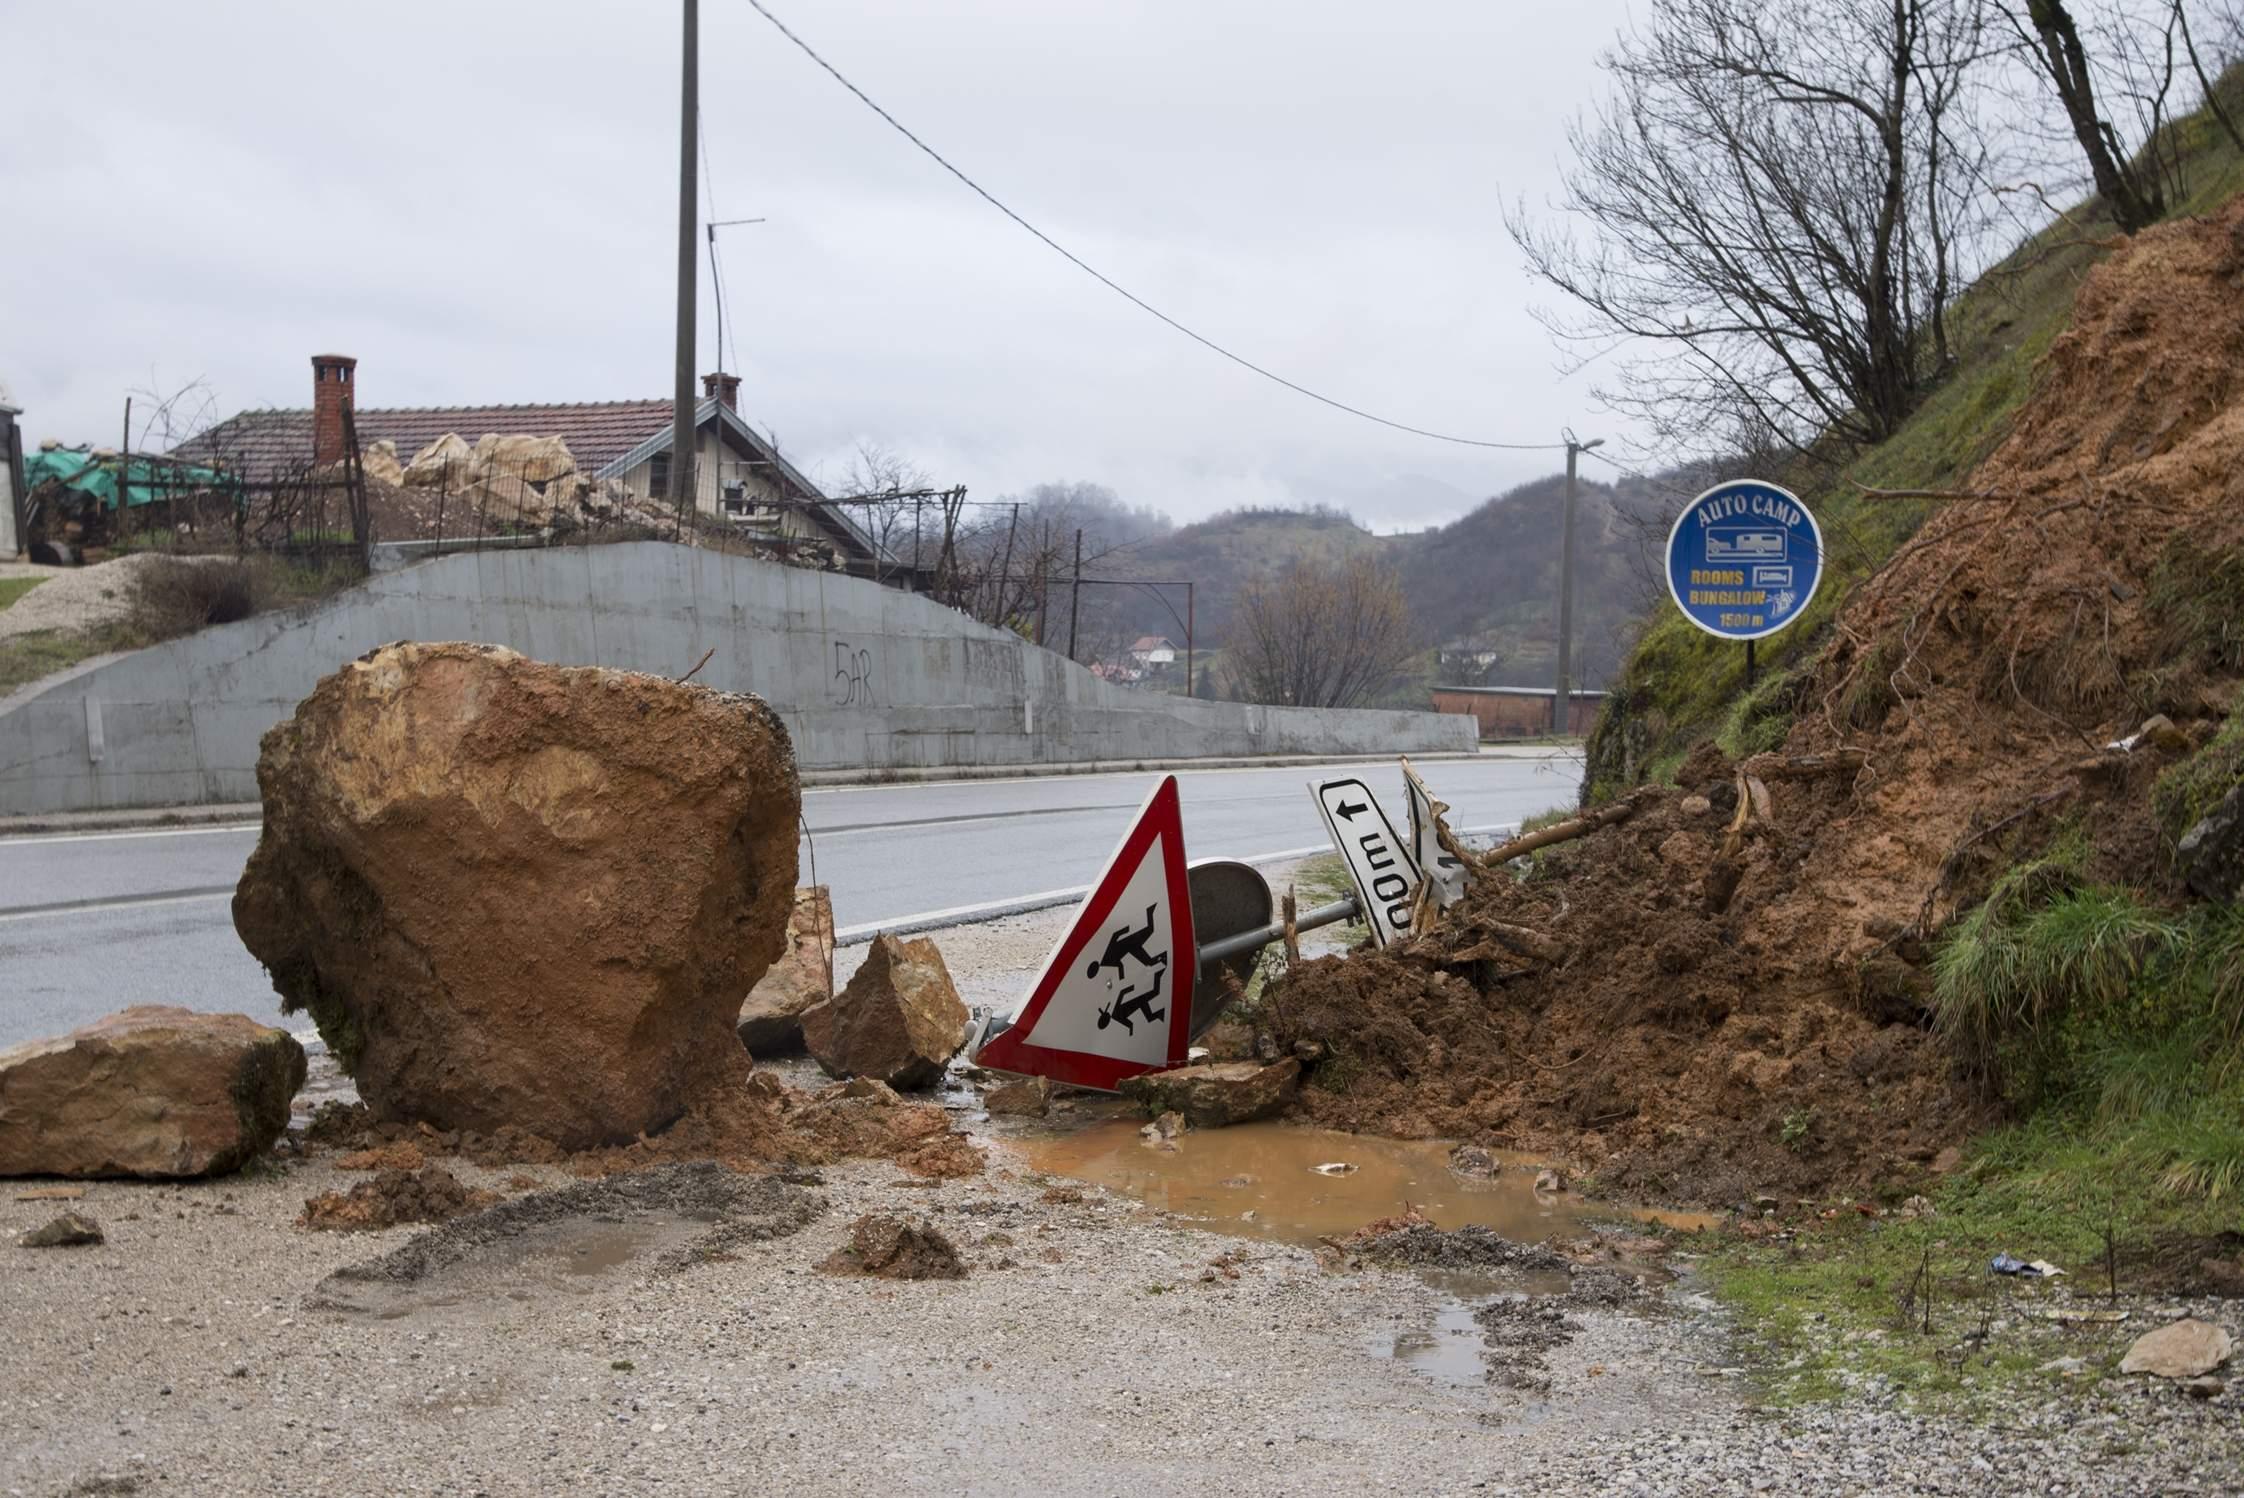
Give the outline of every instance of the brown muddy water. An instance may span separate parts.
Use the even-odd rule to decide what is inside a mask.
[[[1532,1187],[1541,1164],[1525,1156],[1497,1154],[1501,1167],[1492,1178],[1464,1177],[1449,1169],[1450,1144],[1404,1141],[1265,1122],[1181,1134],[1164,1149],[1142,1139],[1140,1118],[1108,1118],[1057,1134],[1014,1134],[1003,1141],[1037,1170],[1098,1184],[1222,1233],[1312,1247],[1327,1238],[1344,1237],[1375,1220],[1415,1209],[1446,1230],[1477,1224],[1519,1243],[1583,1235],[1595,1223],[1658,1221],[1689,1230],[1712,1220],[1699,1215],[1603,1205],[1568,1192],[1538,1193]]]

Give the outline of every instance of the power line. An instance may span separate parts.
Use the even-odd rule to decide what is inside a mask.
[[[993,195],[929,145],[837,69],[758,0],[746,2],[815,63],[912,144],[986,202],[1073,265],[1154,318],[1224,358],[1260,376],[1308,398],[1361,419],[1418,436],[1473,447],[1524,451],[1563,450],[1565,443],[1512,443],[1462,437],[1386,418],[1328,396],[1281,375],[1212,340],[1155,307],[1080,258]]]

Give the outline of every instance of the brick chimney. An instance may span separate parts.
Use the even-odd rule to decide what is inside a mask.
[[[720,372],[703,374],[704,398],[719,399],[726,409],[737,411],[737,395],[741,382],[741,376]]]
[[[313,462],[322,465],[340,461],[345,455],[343,412],[346,406],[355,406],[355,357],[337,354],[312,355],[315,382],[314,399]]]

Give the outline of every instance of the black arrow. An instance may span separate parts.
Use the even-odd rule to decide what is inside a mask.
[[[1349,803],[1344,800],[1335,808],[1336,814],[1351,822],[1357,813],[1368,810],[1368,806],[1363,803]]]

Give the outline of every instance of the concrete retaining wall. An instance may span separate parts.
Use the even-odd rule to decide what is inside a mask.
[[[697,682],[762,694],[786,719],[803,769],[920,768],[1279,754],[1421,753],[1475,748],[1473,720],[1430,713],[1252,707],[1160,696],[1110,684],[1055,655],[926,600],[872,583],[653,541],[611,546],[455,554],[383,575],[309,608],[253,618],[131,654],[97,659],[0,699],[0,815],[256,800],[257,741],[328,673],[382,643],[405,639],[499,642],[538,659],[680,675],[714,649]]]

